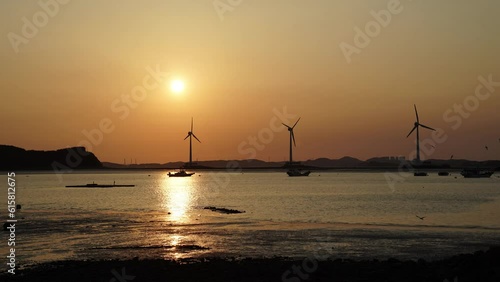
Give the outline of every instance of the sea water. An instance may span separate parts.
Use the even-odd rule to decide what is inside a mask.
[[[281,256],[295,258],[315,256],[335,258],[365,258],[436,259],[455,254],[472,252],[500,244],[500,179],[496,174],[487,179],[465,179],[456,172],[448,176],[439,176],[435,172],[426,177],[415,177],[410,174],[401,174],[398,182],[392,182],[385,172],[314,172],[308,177],[289,177],[283,172],[259,172],[229,173],[222,171],[198,171],[190,178],[170,178],[165,171],[143,170],[137,171],[102,171],[82,172],[60,175],[48,173],[20,172],[16,175],[16,201],[23,206],[16,213],[16,259],[23,265],[59,260],[158,258],[173,259],[211,257],[268,257]],[[7,220],[7,173],[0,177],[2,185],[0,206],[2,222]],[[134,184],[136,187],[110,188],[66,188],[65,185],[92,184]],[[229,215],[203,208],[209,206],[238,210],[243,212]],[[8,255],[7,239],[10,233],[3,231],[0,249],[2,254]]]

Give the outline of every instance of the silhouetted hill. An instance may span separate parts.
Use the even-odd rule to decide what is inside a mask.
[[[170,169],[179,168],[185,164],[182,162],[171,162],[162,164],[158,163],[154,163],[134,164],[120,164],[109,162],[102,162],[103,167],[107,168],[118,169]]]
[[[247,160],[217,160],[201,161],[197,161],[193,168],[208,168],[206,169],[215,168],[226,168],[230,162],[237,162],[240,168],[278,168],[283,166],[284,162],[267,162],[260,160],[252,159]],[[102,162],[103,166],[107,168],[120,169],[175,169],[183,167],[185,164],[185,162],[170,162],[162,164],[158,163],[134,164],[120,164],[109,162]]]
[[[83,147],[75,147],[50,151],[45,151],[27,150],[13,146],[7,145],[0,145],[0,170],[4,171],[11,170],[44,170],[85,169],[99,169],[103,168],[122,169],[175,169],[184,166],[186,162],[170,162],[162,164],[158,163],[136,164],[131,164],[127,165],[108,162],[101,163],[93,153],[89,152]],[[320,158],[301,162],[301,166],[306,169],[312,169],[317,168],[326,169],[330,168],[375,169],[397,169],[403,164],[407,165],[410,163],[396,157],[378,157],[369,159],[364,161],[351,157],[344,157],[339,159]],[[201,169],[206,168],[224,169],[230,164],[233,169],[236,162],[240,168],[249,169],[283,168],[285,162],[268,162],[256,159],[250,159],[248,160],[220,160],[198,161],[193,168],[197,168]],[[433,159],[424,161],[418,168],[432,168],[436,169],[445,168],[458,169],[472,167],[476,167],[500,170],[500,160],[474,161],[460,159],[450,160],[452,159],[444,160]]]
[[[237,162],[240,168],[275,168],[283,166],[284,162],[268,162],[256,159],[249,159],[247,160],[226,160],[208,161],[198,162],[198,164],[201,164],[210,167],[220,168],[224,168],[231,162]]]
[[[303,169],[327,169],[331,168],[360,169],[398,169],[403,163],[408,170],[409,162],[404,160],[385,157],[378,157],[369,159],[365,161],[350,157],[344,157],[339,159],[320,158],[312,160],[308,160],[300,163]],[[236,162],[240,168],[247,169],[262,169],[283,168],[284,162],[270,162],[254,159],[248,160],[221,160],[197,161],[195,168],[206,168],[223,169],[227,167],[228,163],[232,162]],[[427,160],[417,168],[441,169],[451,168],[452,169],[458,169],[470,167],[477,167],[500,170],[500,161],[493,160],[489,161],[450,160],[431,160]],[[107,168],[122,169],[174,169],[182,167],[185,163],[183,162],[171,162],[162,164],[158,163],[136,164],[125,165],[107,162],[103,162],[103,166]],[[411,165],[416,169],[417,165]]]
[[[0,170],[47,170],[78,169],[99,169],[103,167],[101,163],[93,153],[89,152],[88,153],[84,147],[76,147],[63,149],[52,151],[45,151],[27,150],[13,146],[7,145],[0,145]]]
[[[304,162],[304,165],[315,167],[329,168],[340,167],[357,167],[361,166],[364,162],[358,159],[346,156],[340,159],[336,159],[320,158],[313,160],[309,160]]]

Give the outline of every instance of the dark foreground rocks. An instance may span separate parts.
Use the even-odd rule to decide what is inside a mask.
[[[92,261],[67,261],[42,264],[30,269],[17,271],[15,275],[0,273],[0,281],[69,281],[73,282],[82,281],[110,281],[115,282],[136,281],[283,281],[288,282],[311,281],[373,281],[377,282],[388,281],[401,282],[405,281],[434,282],[500,281],[500,248],[496,247],[484,252],[477,252],[473,254],[458,255],[451,258],[438,261],[428,262],[422,260],[416,261],[401,261],[394,259],[382,261],[375,260],[365,261],[344,260],[340,259],[323,261],[316,261],[313,257],[300,260],[291,260],[284,258],[254,259],[195,259],[174,261],[160,260]]]

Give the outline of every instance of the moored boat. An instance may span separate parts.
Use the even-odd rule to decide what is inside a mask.
[[[184,170],[181,170],[177,172],[169,172],[168,175],[170,177],[189,177],[195,174],[196,173],[189,173]]]
[[[81,185],[68,185],[65,187],[70,188],[109,188],[118,187],[135,187],[135,185],[127,184],[114,184],[116,183],[110,184],[102,184],[94,183],[95,182],[87,184]]]
[[[308,176],[310,173],[310,171],[303,171],[296,169],[291,169],[287,171],[288,176],[293,177],[304,176]]]
[[[414,172],[414,176],[428,176],[427,172]]]
[[[461,173],[462,176],[464,176],[464,178],[487,178],[491,177],[492,174],[493,176],[494,171],[492,170],[473,169],[463,169]]]
[[[449,172],[445,171],[442,171],[438,172],[438,175],[441,176],[448,176],[451,174]]]

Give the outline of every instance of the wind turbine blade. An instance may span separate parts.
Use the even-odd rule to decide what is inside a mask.
[[[285,127],[290,128],[289,126],[283,123],[282,123]]]
[[[294,135],[293,131],[292,129],[291,134],[293,141],[295,148],[296,146]]]
[[[193,132],[193,119],[192,117],[191,124],[191,132]]]
[[[419,124],[420,126],[431,130],[436,131],[436,130],[430,127],[426,126],[422,124]]]
[[[300,121],[301,117],[299,117],[299,118],[292,128],[292,129],[296,126],[299,121]]]
[[[411,134],[417,127],[417,126],[416,124],[407,136],[407,139]]]
[[[193,133],[192,135],[197,141],[201,143],[201,142]]]
[[[192,133],[188,133],[188,135],[182,140],[186,140],[191,134]]]
[[[419,118],[416,106],[414,103],[415,115],[416,113],[416,118],[417,124],[419,122]]]

